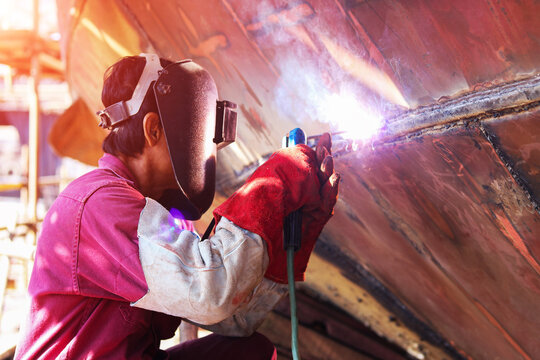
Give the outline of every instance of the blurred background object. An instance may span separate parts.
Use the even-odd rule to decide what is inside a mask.
[[[47,142],[47,137],[55,121],[71,104],[72,100],[68,85],[65,81],[64,66],[61,59],[58,28],[56,18],[56,5],[54,1],[13,1],[1,0],[0,6],[0,201],[0,359],[12,355],[18,331],[26,310],[26,289],[32,265],[37,231],[46,211],[61,189],[71,179],[87,171],[91,168],[76,160],[59,157]]]

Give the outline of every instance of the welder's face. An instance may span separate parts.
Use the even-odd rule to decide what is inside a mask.
[[[159,158],[159,167],[163,176],[164,183],[167,189],[179,189],[179,186],[175,176],[175,174],[166,141],[165,136],[162,136],[158,144],[159,150],[158,150],[161,155]]]
[[[148,147],[149,155],[152,162],[152,169],[153,173],[149,175],[153,178],[153,183],[157,190],[174,189],[179,189],[168,148],[166,138],[162,128],[158,125],[154,125],[153,132],[154,136],[159,136],[155,143],[154,143]],[[151,144],[151,139],[147,138],[147,144]],[[153,120],[158,119],[156,114]]]

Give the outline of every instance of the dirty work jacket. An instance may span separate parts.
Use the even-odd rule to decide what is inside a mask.
[[[268,262],[264,241],[257,235],[239,228],[226,219],[221,220],[213,237],[201,243],[191,223],[174,218],[157,202],[144,196],[138,191],[132,175],[118,158],[107,154],[99,161],[99,168],[73,181],[59,196],[47,213],[38,242],[36,257],[29,288],[31,299],[30,310],[16,354],[15,359],[57,358],[64,359],[149,359],[158,356],[160,340],[171,337],[183,318],[207,327],[216,332],[227,335],[248,335],[260,324],[266,314],[285,293],[284,287],[263,278]]]

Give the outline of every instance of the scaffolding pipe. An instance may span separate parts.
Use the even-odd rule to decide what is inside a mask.
[[[37,206],[39,186],[38,181],[39,159],[39,120],[40,113],[39,94],[38,89],[40,72],[37,43],[39,24],[39,0],[33,0],[33,51],[31,61],[31,68],[29,80],[29,145],[28,168],[28,189],[27,212],[27,217],[30,222],[37,221]]]

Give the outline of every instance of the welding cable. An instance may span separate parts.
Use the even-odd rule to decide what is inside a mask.
[[[291,323],[291,349],[293,356],[293,360],[300,360],[300,357],[298,347],[298,326],[296,300],[295,292],[294,269],[294,263],[295,247],[290,245],[287,249],[287,271],[289,290],[290,305]],[[215,219],[212,220],[204,234],[201,240],[208,239],[215,225]]]
[[[300,356],[298,346],[298,322],[296,310],[297,310],[296,305],[295,287],[294,276],[294,256],[295,252],[294,247],[289,247],[287,250],[287,268],[288,278],[289,292],[290,304],[291,326],[291,349],[293,357],[293,360],[300,360]]]
[[[209,238],[212,231],[215,225],[215,218],[212,218],[212,219],[205,232],[202,238],[201,237],[201,241]]]

